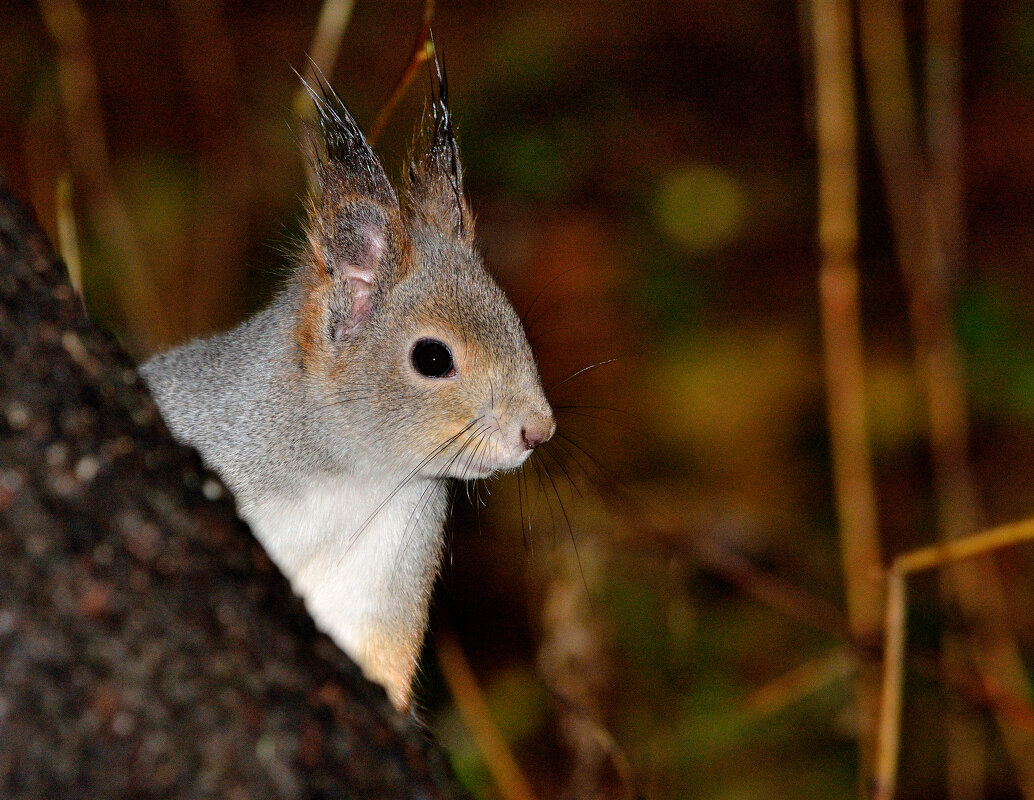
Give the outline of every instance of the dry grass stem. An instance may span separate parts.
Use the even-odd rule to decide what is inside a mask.
[[[938,529],[941,539],[953,539],[975,531],[979,518],[974,481],[968,464],[969,420],[962,361],[951,322],[951,289],[945,257],[947,243],[959,241],[959,235],[945,235],[944,230],[961,227],[957,206],[950,220],[935,199],[940,184],[920,146],[920,130],[909,77],[903,10],[897,0],[861,0],[859,6],[860,38],[878,158],[885,185],[897,255],[908,293],[918,379],[925,393],[933,467]],[[999,686],[1019,697],[1029,697],[1029,681],[1015,638],[1009,627],[1003,590],[992,561],[960,563],[949,573],[951,595],[970,627],[967,649],[985,684]],[[1018,728],[996,710],[996,718],[1025,797],[1034,797],[1034,734]],[[932,113],[931,125],[957,124],[957,90],[934,75],[927,104]],[[950,151],[957,146],[958,133],[944,133],[939,169],[953,173],[947,180],[958,183],[957,154]],[[958,46],[941,36],[958,22],[934,23],[930,32],[939,37],[939,53]],[[939,5],[937,13],[957,14],[949,6]],[[941,655],[949,659],[956,648],[949,644]],[[961,672],[960,665],[947,664],[948,671]]]
[[[856,656],[848,647],[838,646],[820,657],[801,664],[751,693],[746,702],[746,708],[749,713],[759,716],[768,716],[779,712],[806,697],[819,692],[828,686],[849,676],[856,671],[858,664]]]
[[[305,73],[306,83],[313,84],[318,70],[325,75],[331,75],[337,58],[343,36],[350,22],[354,10],[355,0],[324,0],[308,51],[310,60]],[[308,95],[303,86],[297,95],[296,108],[302,108],[304,104],[310,104]]]
[[[1034,540],[1034,518],[961,538],[917,549],[896,558],[889,571],[885,630],[884,671],[873,800],[889,800],[893,797],[897,775],[904,676],[904,658],[906,642],[907,577],[918,572],[948,566],[989,554],[1006,547]],[[1007,716],[1007,711],[1001,710],[996,713],[999,718]],[[1029,726],[1014,726],[1020,729],[1029,730]]]
[[[850,5],[844,0],[812,0],[811,14],[814,54],[818,155],[818,228],[822,257],[819,280],[831,451],[849,624],[853,641],[861,645],[861,659],[856,684],[862,776],[870,774],[874,749],[873,732],[878,713],[879,671],[877,662],[864,654],[873,652],[881,634],[883,591],[876,497],[866,421],[864,363],[859,302],[859,278],[856,260],[858,240],[857,142]]]
[[[308,51],[309,58],[302,79],[302,84],[296,92],[293,105],[295,117],[302,120],[311,120],[315,113],[315,107],[307,87],[316,85],[318,76],[332,75],[342,39],[351,19],[356,0],[324,0]],[[311,165],[306,161],[307,184],[310,191],[315,191],[317,187],[316,177]]]
[[[296,92],[293,105],[295,116],[303,120],[313,119],[315,108],[307,87],[315,86],[318,78],[332,74],[336,63],[341,41],[351,19],[356,0],[324,0],[307,53],[308,57],[306,67],[301,79],[302,83]]]
[[[48,31],[57,46],[58,78],[69,158],[77,185],[81,188],[92,214],[91,225],[118,262],[118,274],[123,278],[121,288],[126,301],[123,312],[131,339],[146,352],[169,340],[170,324],[155,293],[138,235],[114,182],[101,109],[99,85],[88,36],[88,22],[76,0],[38,0],[41,14]]]
[[[956,540],[948,541],[920,548],[897,557],[892,564],[891,572],[910,574],[947,565],[988,554],[1006,547],[1032,540],[1034,540],[1034,519],[1002,526]]]
[[[71,284],[85,310],[85,296],[83,283],[78,234],[76,228],[73,203],[71,175],[67,171],[59,177],[56,188],[56,200],[55,204],[58,238],[59,255],[66,266]]]
[[[962,266],[963,221],[959,71],[959,0],[931,0],[925,4],[926,22],[923,80],[925,136],[928,165],[926,211],[927,281],[933,285],[932,294],[950,310],[950,294]],[[934,461],[941,465],[940,534],[943,538],[963,535],[978,527],[978,505],[967,462],[968,418],[963,380],[960,374],[954,390],[951,383],[933,388],[929,400],[945,410],[948,418],[931,427],[933,446],[941,451]],[[946,779],[954,800],[978,800],[985,795],[988,737],[981,715],[966,705],[964,698],[952,692],[947,698],[946,729]],[[967,644],[957,632],[948,630],[942,634],[942,661],[946,670],[967,668]],[[950,573],[941,574],[941,598],[949,606],[955,593]],[[953,358],[957,375],[961,370],[952,338],[945,339],[949,367]],[[979,580],[980,565],[967,565],[966,570]],[[935,395],[949,393],[943,401]]]
[[[905,575],[892,569],[887,584],[884,661],[884,672],[875,761],[871,790],[872,800],[890,800],[894,793],[898,769],[901,714],[903,698],[903,671],[906,631],[907,589]]]
[[[949,284],[957,278],[962,262],[965,243],[964,228],[962,169],[961,86],[961,0],[926,0],[926,24],[925,71],[926,124],[925,130],[929,159],[932,190],[930,198],[936,209],[942,275]]]
[[[549,688],[556,705],[555,722],[563,744],[567,775],[560,793],[567,800],[595,800],[619,797],[631,799],[639,796],[630,761],[604,723],[608,697],[613,696],[616,670],[609,645],[611,633],[603,616],[593,610],[592,595],[600,591],[599,581],[606,565],[612,563],[613,547],[606,537],[589,537],[576,549],[573,532],[570,545],[556,548],[549,568],[541,605],[541,632],[537,661],[539,673]]]
[[[504,800],[535,800],[535,795],[492,716],[480,687],[458,640],[451,633],[439,632],[436,637],[436,649],[440,668],[461,716],[483,757]]]

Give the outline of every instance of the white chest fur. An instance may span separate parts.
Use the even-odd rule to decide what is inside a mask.
[[[446,487],[442,481],[411,481],[391,497],[383,484],[374,486],[350,477],[329,478],[294,495],[239,496],[243,518],[247,520],[274,561],[286,573],[318,625],[361,666],[369,678],[384,684],[396,705],[406,706],[427,619],[429,600],[442,550]]]

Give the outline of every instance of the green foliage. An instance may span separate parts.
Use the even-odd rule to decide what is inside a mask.
[[[1006,285],[988,283],[973,287],[960,298],[957,315],[959,335],[968,356],[969,375],[975,400],[981,410],[993,414],[1002,414],[1027,422],[1034,422],[1034,321],[1029,312],[1029,300],[1020,298],[1015,290]]]
[[[746,199],[744,190],[736,179],[723,170],[707,165],[691,164],[676,169],[664,176],[655,189],[652,206],[654,220],[659,229],[674,242],[692,253],[702,253],[719,247],[735,239],[746,224]]]

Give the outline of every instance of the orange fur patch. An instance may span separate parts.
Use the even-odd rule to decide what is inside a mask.
[[[377,628],[367,636],[358,659],[367,678],[384,686],[393,704],[400,710],[404,710],[408,707],[411,697],[411,689],[418,663],[418,656],[423,639],[423,630],[416,631],[416,636],[406,636],[406,631],[394,631],[384,628]]]
[[[321,332],[325,324],[325,310],[331,281],[327,269],[323,249],[315,234],[310,233],[309,238],[311,255],[313,262],[305,272],[303,287],[305,301],[295,327],[295,337],[305,365],[311,368],[317,366],[316,361],[324,350]]]

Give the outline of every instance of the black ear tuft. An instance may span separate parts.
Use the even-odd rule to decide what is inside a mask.
[[[311,131],[309,151],[320,187],[325,191],[332,191],[338,188],[396,206],[397,198],[380,161],[370,146],[358,125],[338,95],[317,69],[315,78],[316,88],[303,79],[303,84],[314,104],[316,112],[316,122]]]
[[[452,116],[448,104],[448,78],[432,37],[431,42],[434,55],[434,70],[431,74],[431,102],[424,116],[424,122],[409,172],[408,193],[411,207],[426,221],[465,237],[470,233],[470,215],[463,193],[463,176]]]
[[[462,175],[452,117],[448,105],[448,83],[446,71],[435,49],[434,53],[437,82],[437,93],[432,82],[432,92],[431,115],[433,129],[428,156],[433,159],[441,162],[438,169],[447,175],[455,194],[457,205],[462,204]]]

